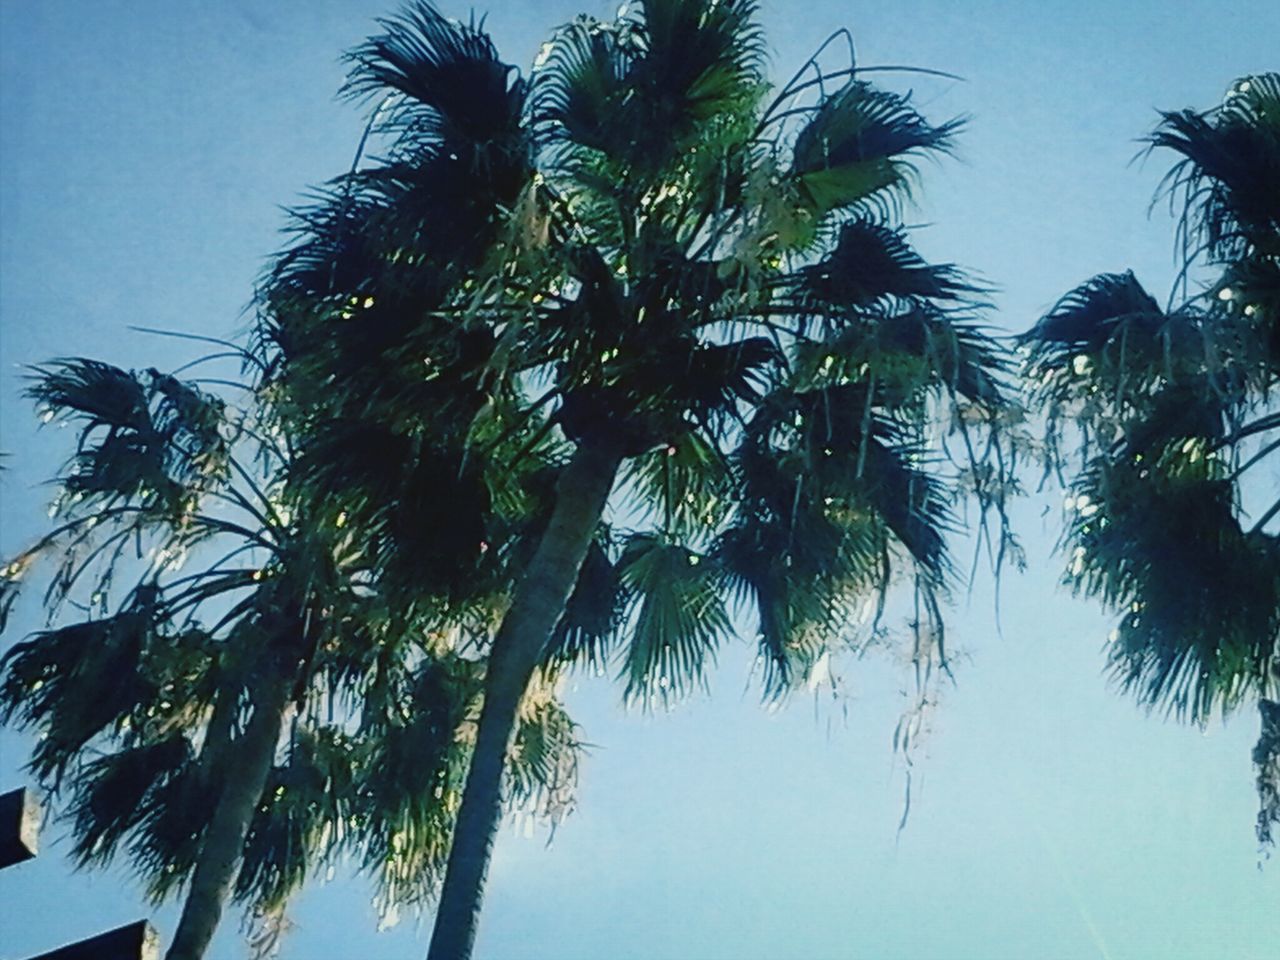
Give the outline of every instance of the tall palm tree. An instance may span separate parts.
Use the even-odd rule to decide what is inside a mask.
[[[699,681],[738,612],[755,620],[762,682],[771,697],[811,678],[851,637],[860,607],[880,613],[892,579],[912,584],[914,661],[922,674],[946,664],[940,608],[954,574],[946,543],[960,498],[998,509],[1013,487],[1003,429],[1017,417],[1002,388],[1003,355],[971,318],[981,295],[954,266],[929,264],[912,249],[896,217],[915,180],[914,161],[948,150],[959,121],[931,125],[905,97],[873,86],[852,58],[823,67],[848,33],[838,33],[778,92],[769,88],[752,0],[652,0],[627,6],[612,22],[581,17],[552,33],[527,78],[503,61],[481,25],[447,20],[427,3],[415,2],[351,55],[350,94],[378,102],[371,123],[386,153],[334,181],[296,216],[296,239],[263,282],[259,331],[268,391],[309,436],[333,439],[309,488],[318,500],[358,503],[380,582],[408,584],[401,601],[411,603],[415,545],[396,535],[402,511],[449,510],[460,536],[450,560],[466,574],[514,584],[487,649],[483,705],[429,950],[434,960],[469,956],[500,807],[501,772],[521,699],[539,668],[607,655],[617,639],[629,696],[649,703],[675,696]],[[525,503],[524,521],[507,537],[488,534],[482,506],[499,498]],[[442,423],[463,443],[447,452],[423,440]],[[988,536],[997,557],[1013,544],[1003,520]]]
[[[1162,307],[1130,273],[1097,276],[1069,293],[1024,337],[1030,376],[1047,410],[1050,444],[1060,469],[1073,469],[1064,542],[1072,557],[1066,579],[1078,592],[1099,598],[1121,617],[1110,641],[1112,663],[1119,683],[1145,702],[1198,722],[1256,700],[1265,726],[1255,756],[1262,802],[1257,836],[1265,848],[1280,814],[1275,704],[1280,680],[1280,502],[1263,475],[1276,469],[1280,440],[1280,188],[1280,74],[1239,79],[1216,109],[1165,113],[1149,142],[1152,149],[1173,150],[1178,158],[1165,183],[1174,206],[1183,208],[1177,236],[1185,263],[1167,306]]]
[[[285,904],[311,871],[350,853],[377,878],[383,908],[423,899],[438,886],[479,708],[481,665],[457,647],[469,627],[425,611],[415,619],[391,618],[368,580],[342,514],[309,518],[287,493],[295,457],[288,437],[188,382],[152,370],[138,373],[78,358],[40,368],[31,391],[46,418],[79,426],[77,451],[59,477],[56,529],[3,568],[6,608],[33,562],[47,555],[55,564],[45,601],[62,623],[14,645],[0,660],[0,717],[40,731],[31,770],[53,794],[65,793],[77,863],[90,866],[125,852],[157,901],[190,883],[169,958],[202,957],[229,898],[240,902],[270,930],[280,931]],[[575,728],[547,683],[527,696],[509,773],[511,804],[555,818],[570,804],[578,750]],[[189,557],[197,572],[180,572]],[[430,583],[418,595],[429,602]]]

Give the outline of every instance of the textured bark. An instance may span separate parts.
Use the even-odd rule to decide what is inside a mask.
[[[216,744],[210,746],[218,753],[229,753],[236,763],[223,765],[224,779],[192,878],[190,887],[172,943],[165,960],[200,960],[206,952],[230,895],[240,867],[245,842],[257,805],[261,800],[273,762],[292,686],[288,679],[278,673],[256,687],[251,716],[242,736],[221,751]]]
[[[427,960],[467,960],[472,952],[482,900],[485,875],[501,816],[501,784],[506,755],[514,732],[517,709],[552,632],[563,612],[602,514],[621,461],[617,452],[580,448],[559,479],[552,516],[495,639],[486,673],[483,705],[475,745],[456,825]]]

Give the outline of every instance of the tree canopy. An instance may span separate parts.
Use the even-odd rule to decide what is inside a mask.
[[[736,617],[752,624],[765,696],[779,697],[877,629],[891,583],[907,581],[912,658],[922,678],[946,664],[941,606],[957,578],[946,542],[966,497],[979,505],[996,556],[1013,542],[1002,520],[988,530],[984,517],[1013,491],[1014,452],[1005,432],[1019,415],[1005,388],[1005,355],[976,319],[984,294],[953,265],[929,263],[912,249],[898,216],[917,181],[917,162],[949,151],[960,121],[931,124],[906,97],[869,82],[842,31],[780,89],[769,86],[754,3],[654,0],[626,6],[613,21],[581,17],[553,32],[527,78],[502,60],[480,23],[450,21],[426,4],[413,4],[352,53],[348,94],[371,105],[370,136],[380,152],[329,183],[294,217],[295,239],[262,282],[257,341],[269,393],[313,466],[304,494],[347,514],[377,582],[412,603],[424,570],[449,568],[472,584],[486,577],[510,604],[494,623],[478,743],[448,870],[468,892],[455,904],[446,878],[433,956],[466,955],[497,810],[496,763],[507,746],[515,703],[537,665],[616,655],[629,697],[663,703],[697,685]],[[506,526],[499,504],[524,503],[524,519]]]
[[[1069,475],[1064,543],[1071,559],[1065,580],[1078,592],[1098,598],[1121,617],[1109,641],[1114,676],[1144,702],[1198,722],[1254,701],[1261,707],[1264,730],[1255,755],[1262,806],[1258,821],[1258,841],[1267,846],[1280,813],[1274,700],[1280,687],[1280,505],[1273,482],[1280,446],[1280,186],[1280,74],[1240,78],[1217,108],[1164,113],[1148,142],[1150,151],[1172,151],[1177,159],[1164,182],[1170,205],[1181,212],[1176,235],[1183,268],[1164,307],[1129,273],[1096,276],[1070,292],[1024,337],[1030,389],[1045,406],[1055,467]]]
[[[243,905],[259,930],[257,948],[268,952],[285,924],[284,908],[309,874],[353,860],[374,877],[384,910],[426,899],[438,888],[479,704],[481,663],[457,650],[438,619],[392,614],[369,584],[368,569],[340,518],[317,524],[289,496],[296,460],[286,434],[193,383],[155,370],[131,372],[94,360],[69,359],[36,369],[30,391],[45,421],[77,427],[76,451],[57,478],[56,528],[5,567],[6,605],[33,564],[48,560],[50,627],[11,646],[0,661],[0,717],[40,733],[29,766],[39,784],[61,801],[73,840],[70,856],[81,867],[125,857],[156,902],[191,887],[170,956],[200,956],[228,896]],[[545,683],[526,696],[508,769],[510,803],[556,817],[570,804],[579,748],[574,725]]]
[[[952,551],[969,513],[995,567],[1022,559],[1004,510],[1019,488],[1021,408],[1005,347],[983,324],[988,293],[960,267],[921,256],[903,219],[926,163],[950,153],[963,120],[930,121],[909,95],[875,84],[842,30],[781,86],[770,82],[752,0],[647,0],[604,20],[582,16],[553,31],[527,73],[504,61],[481,21],[457,22],[416,1],[348,55],[347,93],[370,117],[354,163],[290,212],[288,241],[261,276],[249,346],[233,345],[248,389],[233,402],[177,375],[67,358],[35,370],[31,394],[48,418],[76,424],[77,448],[60,475],[53,532],[2,568],[0,614],[37,560],[49,559],[51,623],[0,659],[0,713],[40,733],[31,770],[65,801],[80,863],[127,854],[157,898],[186,886],[201,928],[174,956],[199,956],[228,896],[272,922],[309,873],[351,859],[375,876],[386,905],[440,901],[432,958],[469,956],[494,832],[503,812],[524,805],[555,818],[572,802],[580,735],[559,699],[559,681],[576,666],[614,671],[627,701],[651,709],[704,686],[721,648],[740,635],[752,645],[761,696],[772,703],[829,675],[831,660],[890,637],[904,645],[922,697],[948,669],[945,603],[966,578]],[[1257,702],[1265,725],[1256,750],[1262,844],[1280,821],[1280,503],[1263,478],[1276,466],[1280,426],[1280,78],[1243,78],[1217,109],[1164,114],[1150,147],[1179,156],[1167,182],[1184,269],[1163,306],[1130,273],[1095,276],[1070,292],[1021,339],[1031,400],[1045,409],[1050,467],[1066,484],[1067,583],[1117,614],[1109,650],[1117,681],[1146,703],[1196,721]]]

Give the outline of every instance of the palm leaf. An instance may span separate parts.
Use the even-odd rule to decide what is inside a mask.
[[[522,704],[512,743],[508,753],[505,776],[507,804],[514,809],[528,808],[556,823],[571,811],[578,775],[578,766],[583,747],[578,738],[578,726],[556,698],[534,689],[528,694]]]
[[[109,618],[88,621],[49,630],[11,647],[0,661],[0,717],[21,727],[37,727],[45,734],[33,751],[31,766],[36,776],[57,786],[84,746],[132,714],[136,704],[154,702],[156,692],[142,670],[143,648],[154,625],[149,615],[129,610]],[[103,687],[101,677],[112,676],[112,684]]]
[[[1062,297],[1058,302],[1021,340],[1035,349],[1055,357],[1063,353],[1097,353],[1125,327],[1149,330],[1164,322],[1164,314],[1157,302],[1141,285],[1130,270],[1122,274],[1102,274],[1077,287]]]
[[[882,90],[860,80],[853,80],[821,102],[797,135],[792,150],[790,175],[799,185],[819,218],[832,210],[862,204],[890,189],[902,191],[908,184],[909,157],[949,150],[953,138],[963,121],[956,119],[934,126],[912,107],[909,96]]]
[[[1118,682],[1150,705],[1162,704],[1178,715],[1202,721],[1216,708],[1230,709],[1248,695],[1267,695],[1274,688],[1267,672],[1280,638],[1280,566],[1271,538],[1241,530],[1230,484],[1220,478],[1214,461],[1190,457],[1181,441],[1162,454],[1100,462],[1079,486],[1069,541],[1073,550],[1068,580],[1077,591],[1100,599],[1123,616],[1111,643],[1111,663]]]
[[[714,661],[715,652],[722,639],[731,633],[728,617],[721,600],[715,569],[700,556],[679,545],[650,534],[636,534],[627,541],[619,561],[621,578],[633,596],[634,613],[628,634],[628,643],[623,673],[627,681],[625,696],[649,705],[657,698],[666,703],[687,693],[692,685],[703,682],[704,669]]]
[[[355,770],[362,753],[360,745],[334,727],[307,725],[298,730],[291,741],[287,763],[273,769],[246,839],[242,865],[236,881],[234,896],[239,902],[250,903],[259,913],[280,909],[301,886],[310,872],[336,848],[335,825],[343,823],[351,814],[354,797]]]
[[[626,490],[634,502],[634,509],[663,530],[687,542],[697,543],[718,528],[724,521],[733,503],[729,463],[700,433],[689,431],[669,443],[632,459],[625,467]]]
[[[79,865],[102,864],[112,858],[123,841],[135,832],[145,817],[149,806],[148,795],[182,771],[194,759],[190,743],[185,735],[176,733],[157,740],[105,754],[83,766],[74,788],[74,797],[67,811],[75,838],[72,855]]]
[[[1273,830],[1280,826],[1280,703],[1262,698],[1259,703],[1261,718],[1261,730],[1259,739],[1253,750],[1252,758],[1257,771],[1257,785],[1260,803],[1256,832],[1260,847],[1265,848],[1274,844]]]
[[[161,508],[169,515],[182,510],[190,500],[189,491],[220,479],[230,450],[224,437],[225,411],[222,401],[157,370],[134,373],[97,361],[74,357],[35,369],[35,381],[26,393],[44,410],[45,419],[61,417],[80,426],[79,444],[63,481],[69,494],[108,505],[122,498]]]
[[[845,308],[865,309],[885,300],[912,300],[939,303],[963,302],[978,292],[953,265],[935,265],[927,263],[907,242],[905,232],[864,216],[840,224],[835,244],[823,258],[786,276],[787,291],[803,305],[839,315]]]
[[[561,141],[593,151],[605,151],[621,140],[622,109],[629,88],[626,81],[636,51],[618,31],[592,19],[580,18],[557,30],[544,47],[535,66],[531,97],[533,117],[544,139],[554,144]]]
[[[369,744],[367,759],[358,772],[356,818],[362,829],[358,840],[363,867],[373,873],[387,902],[411,902],[432,894],[441,877],[465,771],[465,757],[459,731],[471,716],[478,687],[477,664],[455,657],[426,661],[416,672],[402,696],[384,704],[385,712],[362,711],[361,735]]]
[[[1220,109],[1203,113],[1190,110],[1162,113],[1161,125],[1147,140],[1151,147],[1171,149],[1183,157],[1164,179],[1172,202],[1182,201],[1183,211],[1180,229],[1186,254],[1201,246],[1219,263],[1241,258],[1251,245],[1275,256],[1275,238],[1280,232],[1280,204],[1274,186],[1280,176],[1280,74],[1266,73],[1237,80]]]
[[[616,640],[628,602],[628,595],[617,566],[612,562],[607,551],[607,540],[602,537],[596,539],[588,550],[576,583],[544,656],[544,663],[581,663],[601,668],[607,660],[612,643]]]

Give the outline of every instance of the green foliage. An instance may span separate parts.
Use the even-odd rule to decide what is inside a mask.
[[[64,481],[68,497],[92,499],[109,507],[121,499],[139,498],[147,508],[173,514],[182,510],[187,492],[225,469],[227,445],[223,432],[223,411],[221,401],[185,383],[152,370],[137,375],[98,361],[72,358],[36,370],[36,381],[27,393],[42,410],[42,418],[75,422],[81,432],[81,441]]]
[[[1063,543],[1070,557],[1066,580],[1078,592],[1100,599],[1119,619],[1108,644],[1115,678],[1144,703],[1199,722],[1253,700],[1266,705],[1280,687],[1280,504],[1263,474],[1280,448],[1277,388],[1280,384],[1280,312],[1280,77],[1271,74],[1238,80],[1215,110],[1163,113],[1149,144],[1179,156],[1165,182],[1172,207],[1182,207],[1178,238],[1185,262],[1169,308],[1162,308],[1131,273],[1098,275],[1069,293],[1023,337],[1031,383],[1048,416],[1048,449],[1060,474],[1073,466]],[[1271,755],[1260,746],[1256,761],[1262,802],[1257,837],[1266,846],[1277,815]],[[1202,278],[1200,289],[1187,293],[1192,278]]]
[[[962,120],[953,120],[938,126],[930,125],[910,104],[910,97],[878,89],[867,82],[851,78],[843,88],[822,100],[796,136],[790,169],[816,217],[844,207],[872,207],[891,199],[885,188],[907,186],[911,170],[908,158],[949,149]]]
[[[634,618],[629,625],[630,638],[624,670],[627,697],[667,700],[682,695],[688,685],[702,681],[705,668],[714,657],[716,647],[730,632],[730,625],[713,565],[702,563],[703,558],[677,543],[667,542],[656,534],[639,534],[629,538],[620,556],[621,579],[633,598]]]
[[[816,54],[787,86],[771,91],[752,0],[646,0],[605,21],[583,16],[553,33],[527,78],[502,61],[480,22],[459,23],[416,1],[350,54],[346,94],[372,107],[355,165],[292,213],[288,244],[263,275],[247,368],[254,376],[248,410],[238,410],[173,379],[75,359],[41,370],[33,396],[81,425],[81,444],[65,474],[60,527],[4,570],[0,610],[34,558],[57,556],[51,605],[87,591],[96,615],[18,646],[0,677],[13,718],[50,734],[39,767],[56,785],[66,778],[83,860],[97,862],[125,848],[158,897],[177,889],[199,860],[206,823],[191,800],[225,774],[267,676],[289,681],[286,732],[247,837],[235,896],[269,921],[308,874],[347,853],[376,878],[385,905],[429,898],[442,873],[475,734],[489,646],[549,526],[564,465],[583,449],[624,460],[617,517],[603,518],[518,716],[506,772],[509,804],[554,818],[570,809],[580,743],[554,689],[565,666],[616,660],[631,700],[664,704],[699,685],[736,616],[756,625],[765,696],[777,697],[810,679],[820,660],[877,632],[891,584],[906,580],[918,607],[911,628],[915,664],[945,665],[939,605],[957,580],[946,542],[964,499],[1001,516],[999,555],[1013,542],[1002,517],[1016,460],[1003,350],[976,322],[983,295],[956,267],[925,262],[898,221],[921,159],[947,152],[960,121],[931,124],[907,97],[866,83],[852,58],[833,67]],[[78,708],[68,700],[86,644],[123,680],[110,695]],[[199,572],[178,576],[177,564],[195,550]],[[115,584],[128,578],[134,600],[118,604]]]
[[[260,920],[278,919],[305,879],[351,855],[375,876],[385,901],[422,900],[439,883],[470,747],[483,664],[447,652],[439,638],[467,629],[468,617],[486,617],[493,583],[458,563],[458,550],[478,558],[490,533],[488,488],[455,460],[444,467],[423,440],[407,445],[333,421],[303,449],[261,410],[242,411],[166,374],[136,374],[78,358],[42,368],[31,393],[44,409],[81,427],[76,454],[63,470],[55,530],[3,567],[7,604],[41,559],[54,564],[46,602],[62,622],[12,645],[0,661],[0,720],[38,733],[30,770],[62,805],[77,863],[92,867],[125,857],[157,901],[176,895],[198,864],[220,786],[238,767],[237,745],[259,704],[262,678],[291,671],[290,721],[249,829],[232,895]],[[511,802],[554,820],[570,804],[576,767],[572,725],[549,694],[524,735],[546,745],[510,767],[519,784]],[[341,503],[298,496],[294,490],[319,478],[347,492]],[[415,583],[416,606],[395,601],[409,590],[391,575],[374,582],[370,570],[392,571],[397,561]],[[419,500],[388,486],[411,457]]]
[[[614,21],[580,17],[551,34],[526,81],[502,63],[480,25],[451,22],[418,3],[352,54],[351,93],[380,102],[370,128],[387,146],[298,215],[295,246],[284,253],[262,287],[260,330],[270,390],[304,441],[304,494],[345,515],[377,584],[403,583],[406,600],[437,563],[497,597],[519,578],[554,501],[553,477],[573,446],[616,445],[627,456],[622,492],[641,529],[598,536],[544,659],[600,663],[616,648],[630,698],[673,697],[697,684],[733,612],[755,612],[769,696],[802,680],[824,650],[850,641],[851,612],[871,600],[878,610],[900,567],[936,612],[955,576],[945,545],[957,500],[975,494],[982,509],[1002,511],[1017,456],[1005,431],[1018,417],[1005,392],[1003,352],[973,320],[982,295],[955,266],[926,263],[893,218],[909,194],[917,161],[948,150],[960,121],[931,124],[906,97],[865,82],[854,63],[825,68],[817,58],[771,100],[753,2],[657,1],[630,5]],[[936,438],[937,421],[949,424],[958,454]],[[1001,523],[1000,556],[1013,541]]]
[[[1266,699],[1258,701],[1261,718],[1261,733],[1253,752],[1253,761],[1257,770],[1257,786],[1260,799],[1260,809],[1257,821],[1257,833],[1260,845],[1265,848],[1274,845],[1273,831],[1280,822],[1280,704]]]

